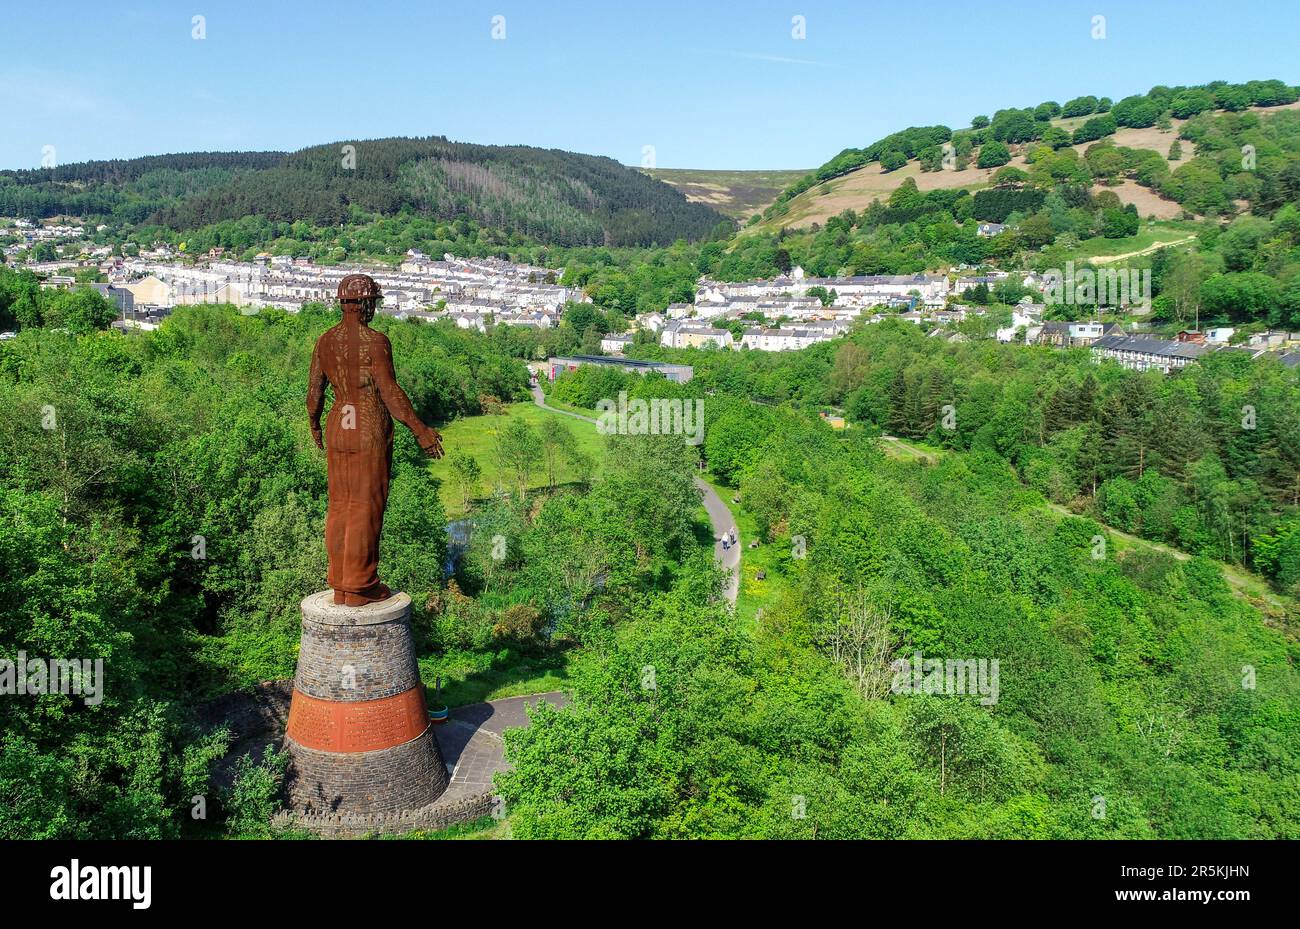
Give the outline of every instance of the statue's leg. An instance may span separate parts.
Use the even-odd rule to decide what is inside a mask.
[[[337,570],[334,555],[331,549],[331,573],[336,602],[355,605],[389,598],[391,591],[378,580],[379,543],[389,486],[390,452],[384,448],[368,452],[339,452],[337,467],[331,466],[340,475],[338,495],[341,505],[338,520],[342,527]],[[331,473],[331,513],[335,508],[335,480]]]
[[[325,538],[328,561],[327,579],[330,587],[340,592],[346,589],[347,576],[344,564],[346,531],[350,504],[347,475],[350,460],[354,455],[337,451],[331,443],[327,453],[327,473],[328,501],[325,528]],[[336,602],[342,602],[341,598],[336,596]]]

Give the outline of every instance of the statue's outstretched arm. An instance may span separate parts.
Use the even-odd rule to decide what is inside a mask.
[[[407,426],[415,436],[421,448],[433,458],[442,458],[441,438],[437,431],[427,426],[419,419],[408,396],[397,381],[393,365],[391,347],[387,339],[381,336],[374,351],[373,376],[381,398],[392,417]]]

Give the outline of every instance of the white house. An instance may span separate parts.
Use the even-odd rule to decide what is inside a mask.
[[[636,317],[636,321],[640,327],[655,333],[659,332],[663,327],[666,321],[665,317],[661,314],[656,312],[641,314]]]
[[[734,341],[733,335],[729,330],[712,328],[702,324],[681,320],[673,320],[665,325],[660,334],[660,343],[666,347],[682,348],[687,347],[703,347],[707,345],[713,345],[719,348],[731,348]]]
[[[829,340],[832,336],[825,331],[800,328],[782,328],[770,329],[752,328],[745,331],[740,344],[741,348],[766,351],[778,351],[799,350],[821,341]]]
[[[996,337],[999,342],[1007,343],[1014,340],[1017,331],[1023,327],[1027,329],[1040,325],[1042,310],[1035,305],[1024,304],[1013,307],[1011,326],[999,328],[996,332]]]
[[[467,329],[475,329],[481,332],[486,332],[486,327],[485,316],[478,314],[456,313],[448,314],[448,318],[454,321],[458,328]]]
[[[609,353],[622,354],[626,348],[633,343],[633,336],[624,334],[608,334],[602,337],[600,345],[602,351]]]

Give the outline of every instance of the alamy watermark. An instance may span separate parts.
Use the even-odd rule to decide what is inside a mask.
[[[52,881],[49,893],[52,900],[61,901],[78,900],[131,901],[133,909],[140,910],[150,908],[152,866],[107,866],[81,865],[79,859],[73,858],[68,866],[56,866],[49,872]]]
[[[16,660],[0,659],[0,696],[23,695],[74,694],[82,697],[87,706],[96,706],[103,700],[103,658],[85,659],[28,658],[26,651],[18,651]]]
[[[621,391],[616,401],[605,397],[597,401],[597,432],[602,435],[683,435],[687,445],[698,445],[703,441],[704,423],[704,403],[703,399],[658,398],[629,400],[626,391]]]
[[[998,703],[1000,691],[999,659],[955,659],[925,658],[918,650],[911,658],[899,658],[891,662],[890,668],[893,673],[890,692],[903,695],[915,695],[980,696],[980,704],[988,706]]]
[[[1152,299],[1152,277],[1150,268],[1106,268],[1097,270],[1090,268],[1076,269],[1074,261],[1067,261],[1064,273],[1059,269],[1050,269],[1045,272],[1044,299],[1050,304],[1123,307],[1136,305],[1150,311]]]

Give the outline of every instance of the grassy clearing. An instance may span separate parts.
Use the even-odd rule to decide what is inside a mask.
[[[538,657],[520,655],[504,648],[496,652],[453,651],[441,656],[428,656],[419,660],[421,678],[426,686],[430,703],[434,702],[435,679],[440,676],[442,685],[442,703],[454,707],[510,697],[564,690],[568,680],[569,653],[561,651]]]
[[[840,177],[823,182],[787,201],[786,212],[745,228],[745,233],[774,233],[783,227],[798,228],[814,223],[822,223],[847,209],[863,210],[876,200],[887,201],[894,190],[910,177],[922,192],[939,189],[965,189],[973,192],[990,185],[994,170],[971,167],[961,171],[922,172],[917,161],[891,172],[885,172],[879,163],[872,163]]]
[[[892,459],[902,461],[921,461],[932,462],[949,452],[945,449],[915,440],[905,440],[892,437],[881,439],[881,446],[885,455]]]
[[[1196,233],[1195,224],[1182,221],[1165,221],[1143,227],[1136,235],[1117,239],[1094,238],[1082,242],[1071,255],[1076,261],[1112,259],[1122,256],[1136,257],[1132,254],[1185,240]]]
[[[726,215],[742,220],[771,204],[781,191],[807,174],[807,170],[752,170],[645,169],[645,173],[676,188],[691,201],[707,203]]]
[[[599,411],[575,406],[558,401],[548,396],[546,399],[546,404],[554,409],[561,410],[594,419],[600,415]],[[594,430],[594,425],[590,424],[584,424],[569,417],[564,418],[579,427],[585,426]]]
[[[497,487],[512,484],[513,478],[503,470],[497,458],[495,440],[496,434],[510,418],[521,420],[536,428],[547,419],[558,419],[574,436],[578,447],[599,466],[604,459],[604,443],[594,426],[538,407],[532,401],[510,404],[503,415],[487,415],[462,418],[440,428],[447,457],[454,453],[463,453],[475,458],[484,473],[474,499],[485,500]],[[450,518],[460,517],[465,512],[459,487],[453,481],[448,457],[429,462],[430,473],[441,481],[440,498]],[[536,468],[529,480],[530,489],[546,488],[547,481],[544,460],[539,455]],[[562,458],[557,468],[557,483],[569,483],[578,477]]]

